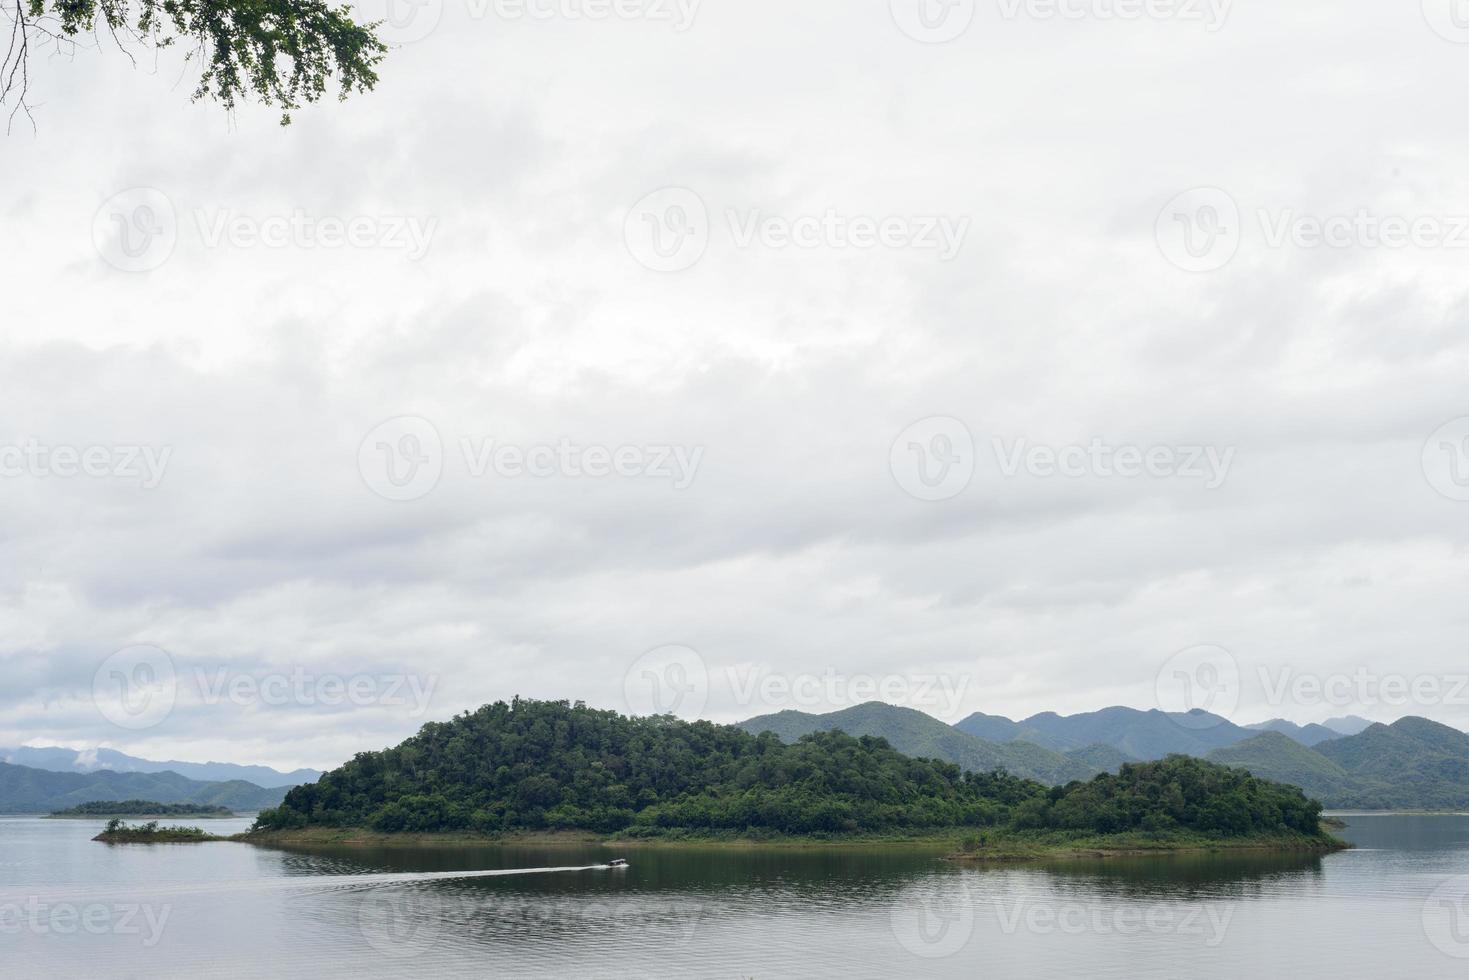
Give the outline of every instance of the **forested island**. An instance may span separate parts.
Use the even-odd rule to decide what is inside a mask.
[[[360,835],[472,835],[495,838],[570,832],[622,840],[856,840],[929,838],[966,842],[967,853],[1004,855],[1055,850],[1262,846],[1330,849],[1341,845],[1321,827],[1321,806],[1294,787],[1259,779],[1244,771],[1181,756],[1123,766],[1119,772],[1052,788],[1002,772],[970,773],[951,763],[900,755],[882,738],[819,731],[787,744],[771,733],[755,735],[738,728],[661,716],[633,718],[575,703],[517,699],[485,706],[442,723],[430,723],[396,748],[362,753],[318,781],[292,789],[279,807],[262,811],[246,840],[289,841]]]
[[[186,803],[172,804],[146,800],[124,800],[120,801],[90,801],[65,809],[52,812],[49,816],[57,818],[144,817],[193,817],[224,818],[236,816],[228,807]]]

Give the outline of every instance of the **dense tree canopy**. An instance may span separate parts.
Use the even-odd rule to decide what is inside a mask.
[[[376,67],[386,51],[372,24],[359,24],[321,0],[0,0],[0,6],[11,19],[8,47],[0,67],[0,101],[14,101],[14,111],[27,110],[31,53],[63,50],[95,40],[116,45],[131,56],[140,51],[179,48],[201,71],[194,98],[212,98],[231,110],[241,98],[253,97],[282,109],[282,123],[289,123],[291,110],[322,98],[334,76],[341,97],[371,89],[377,81]]]
[[[882,739],[822,731],[787,745],[770,733],[757,736],[733,727],[661,717],[631,718],[570,703],[518,700],[485,706],[445,723],[431,723],[396,748],[363,753],[315,783],[292,788],[279,808],[260,813],[260,829],[286,829],[317,825],[396,831],[583,829],[602,832],[869,833],[943,828],[992,827],[1109,832],[1181,829],[1229,835],[1288,832],[1317,833],[1320,807],[1295,789],[1184,756],[1123,767],[1120,773],[1052,788],[1003,773],[967,773],[951,763],[901,756]]]

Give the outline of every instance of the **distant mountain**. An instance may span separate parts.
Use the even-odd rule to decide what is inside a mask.
[[[0,750],[0,762],[57,772],[93,772],[101,770],[147,773],[174,772],[194,780],[211,781],[243,780],[262,787],[287,787],[315,781],[321,777],[321,771],[306,769],[284,772],[263,766],[212,762],[200,763],[147,760],[110,749],[77,750],[55,747],[19,747]]]
[[[226,807],[240,812],[277,806],[288,791],[285,787],[264,788],[246,781],[207,782],[190,779],[174,772],[146,773],[120,773],[105,769],[89,773],[63,773],[0,762],[0,813],[52,812],[92,801],[148,800],[165,803],[192,803]]]
[[[1352,791],[1352,779],[1346,770],[1317,751],[1277,731],[1267,731],[1243,742],[1213,751],[1207,757],[1209,761],[1249,770],[1254,775],[1299,786],[1312,798],[1337,801],[1336,806]]]
[[[1340,737],[1343,733],[1319,724],[1298,725],[1285,719],[1271,719],[1271,720],[1244,726],[1253,731],[1271,731],[1284,735],[1305,746],[1314,746],[1326,741]]]
[[[814,732],[840,730],[851,736],[869,735],[883,737],[899,752],[912,757],[941,759],[979,773],[1003,768],[1012,774],[1052,785],[1088,778],[1104,769],[1083,758],[1073,758],[1027,742],[997,743],[960,731],[922,712],[879,702],[872,702],[821,715],[789,710],[750,719],[736,726],[755,735],[769,730],[788,743]]]
[[[1367,719],[1354,715],[1348,715],[1331,718],[1324,722],[1323,726],[1342,735],[1356,735],[1375,724]]]
[[[1110,745],[1096,744],[1084,748],[1070,750],[1062,754],[1067,757],[1097,771],[1115,772],[1125,763],[1139,761]]]
[[[1374,724],[1360,733],[1323,742],[1310,749],[1272,731],[1245,742],[1209,753],[1207,760],[1247,769],[1258,776],[1297,784],[1329,807],[1377,809],[1469,809],[1469,735],[1423,718],[1409,717],[1390,725]]]
[[[1111,707],[1098,711],[1067,716],[1051,712],[1038,714],[1019,722],[984,714],[971,715],[953,726],[960,731],[1003,742],[1026,741],[1060,752],[1064,752],[1099,744],[1112,747],[1134,760],[1155,760],[1174,753],[1203,756],[1214,749],[1249,739],[1254,733],[1231,723],[1227,719],[1198,709],[1187,713],[1167,713],[1157,710],[1143,711],[1126,707]]]

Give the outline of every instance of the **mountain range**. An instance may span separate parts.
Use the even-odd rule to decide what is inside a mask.
[[[1374,724],[1354,735],[1336,738],[1310,747],[1273,731],[1209,754],[1208,760],[1250,770],[1254,775],[1295,784],[1331,808],[1456,810],[1469,809],[1469,734],[1422,718],[1406,717],[1390,725]]]
[[[872,702],[823,715],[790,710],[749,719],[738,726],[752,733],[770,731],[789,742],[811,732],[839,729],[851,735],[881,736],[903,754],[943,759],[975,772],[1003,768],[1016,775],[1054,785],[1116,769],[1125,762],[1155,760],[1171,754],[1188,755],[1247,769],[1259,777],[1296,784],[1331,808],[1469,808],[1469,734],[1414,716],[1385,726],[1352,715],[1302,727],[1280,718],[1243,727],[1203,710],[1175,713],[1119,707],[1068,716],[1047,712],[1018,721],[978,712],[951,726],[916,710]]]
[[[233,810],[250,811],[276,806],[284,797],[288,787],[264,788],[249,782],[237,780],[220,782],[195,780],[171,771],[153,773],[119,772],[104,769],[86,773],[52,771],[0,762],[0,813],[50,812],[93,801],[143,800],[164,803],[193,803],[228,807]]]
[[[79,750],[56,747],[22,747],[0,749],[0,762],[57,772],[88,773],[104,770],[119,772],[153,773],[172,772],[193,780],[214,782],[247,781],[259,787],[287,787],[315,781],[321,777],[321,771],[306,769],[284,772],[264,766],[210,762],[200,763],[148,760],[105,748]]]

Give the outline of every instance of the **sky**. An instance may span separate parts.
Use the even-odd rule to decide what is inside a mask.
[[[1203,706],[1239,722],[1420,715],[1468,729],[1469,311],[1469,135],[1443,109],[1469,82],[1469,33],[1449,1],[775,0],[376,0],[392,47],[375,92],[298,111],[287,128],[273,109],[193,103],[190,68],[170,55],[130,60],[109,46],[32,59],[33,128],[22,118],[0,144],[0,500],[0,745],[108,746],[148,757],[326,767],[482,704],[519,695],[726,722],[788,708],[823,712],[878,698],[940,716]]]

